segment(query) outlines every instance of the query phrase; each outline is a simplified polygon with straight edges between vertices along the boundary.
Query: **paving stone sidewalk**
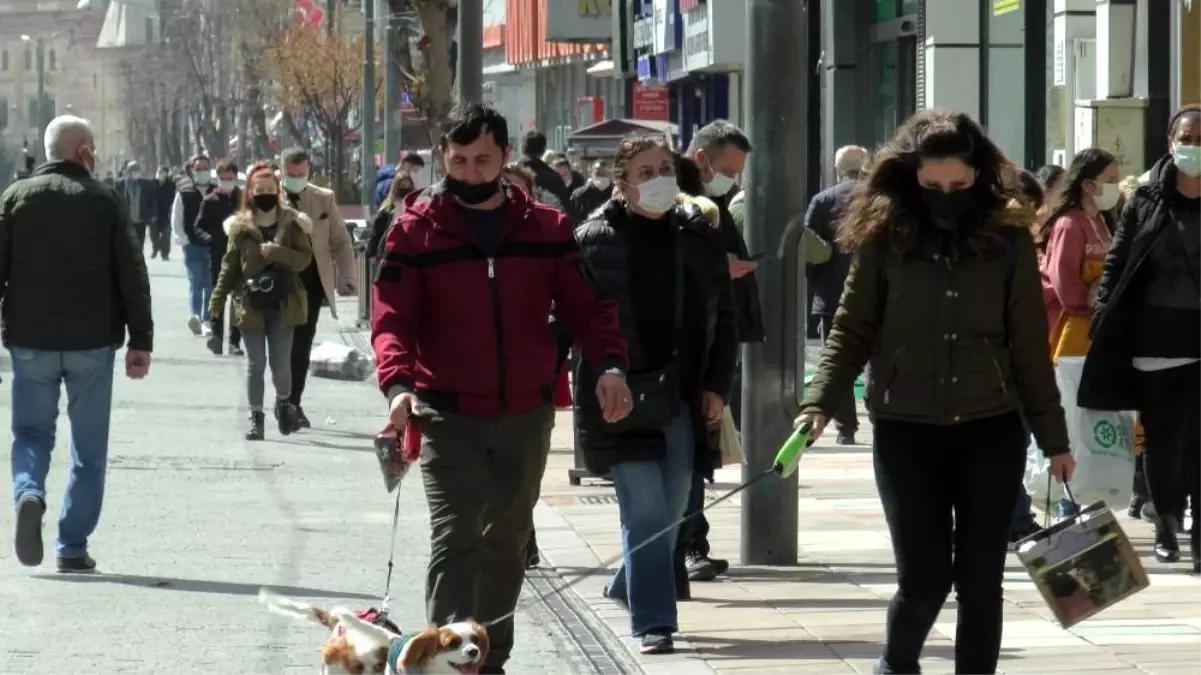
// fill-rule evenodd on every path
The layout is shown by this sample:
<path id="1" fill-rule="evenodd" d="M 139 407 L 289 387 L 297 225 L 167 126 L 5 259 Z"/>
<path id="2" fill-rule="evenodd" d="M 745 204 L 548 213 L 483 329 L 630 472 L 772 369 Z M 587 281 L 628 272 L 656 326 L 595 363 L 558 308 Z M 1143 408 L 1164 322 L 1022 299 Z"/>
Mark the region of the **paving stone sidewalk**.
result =
<path id="1" fill-rule="evenodd" d="M 244 359 L 212 356 L 185 328 L 186 282 L 182 261 L 150 261 L 156 322 L 156 348 L 150 376 L 139 383 L 125 379 L 119 357 L 106 500 L 101 524 L 90 545 L 103 575 L 65 576 L 54 574 L 52 550 L 44 567 L 31 571 L 18 565 L 11 548 L 12 509 L 0 510 L 0 673 L 222 673 L 316 673 L 323 630 L 267 613 L 255 600 L 261 585 L 325 606 L 341 604 L 354 608 L 377 606 L 384 584 L 393 502 L 385 493 L 370 443 L 384 413 L 382 399 L 372 385 L 311 378 L 304 401 L 316 428 L 284 439 L 269 426 L 267 442 L 244 442 Z M 428 517 L 420 482 L 411 478 L 403 487 L 392 611 L 402 628 L 425 624 L 422 602 L 428 543 Z M 529 588 L 518 616 L 518 647 L 508 672 L 541 675 L 593 672 L 579 645 L 563 638 L 563 626 Z M 69 459 L 65 396 L 51 478 L 47 538 L 52 543 Z M 339 323 L 324 315 L 319 340 L 338 340 Z M 11 392 L 5 367 L 0 403 L 7 426 Z M 353 302 L 342 302 L 340 309 L 352 322 Z"/>
<path id="2" fill-rule="evenodd" d="M 837 447 L 826 437 L 804 457 L 800 471 L 800 561 L 791 568 L 739 567 L 740 505 L 737 497 L 710 510 L 712 554 L 735 562 L 728 575 L 718 582 L 692 584 L 692 601 L 680 603 L 681 638 L 675 655 L 638 657 L 644 672 L 653 675 L 727 675 L 869 673 L 882 648 L 886 604 L 895 590 L 895 566 L 872 474 L 870 433 L 859 433 L 860 447 Z M 1184 565 L 1162 565 L 1153 560 L 1151 525 L 1126 518 L 1124 507 L 1119 516 L 1151 576 L 1151 587 L 1068 631 L 1059 627 L 1015 556 L 1010 556 L 1005 576 L 1004 639 L 999 669 L 1004 673 L 1087 673 L 1091 675 L 1192 675 L 1201 671 L 1201 579 L 1184 573 Z M 628 632 L 628 614 L 600 594 L 608 575 L 595 568 L 621 555 L 617 510 L 612 487 L 592 480 L 571 488 L 567 473 L 572 463 L 570 414 L 560 412 L 536 523 L 545 556 L 568 579 L 582 577 L 574 587 L 616 635 Z M 928 641 L 922 665 L 926 673 L 953 673 L 954 604 L 952 595 Z M 740 468 L 720 470 L 708 498 L 712 499 L 738 484 Z M 636 650 L 632 639 L 624 639 L 632 654 Z"/>

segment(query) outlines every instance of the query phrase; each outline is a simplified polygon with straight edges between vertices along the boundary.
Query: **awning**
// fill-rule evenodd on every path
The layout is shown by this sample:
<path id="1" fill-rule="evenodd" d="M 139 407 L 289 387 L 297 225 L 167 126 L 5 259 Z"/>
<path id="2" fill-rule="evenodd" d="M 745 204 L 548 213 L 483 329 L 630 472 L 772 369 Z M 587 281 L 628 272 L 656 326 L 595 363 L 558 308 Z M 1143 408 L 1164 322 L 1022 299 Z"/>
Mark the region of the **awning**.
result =
<path id="1" fill-rule="evenodd" d="M 612 77 L 614 73 L 614 62 L 611 60 L 602 60 L 587 69 L 586 74 L 597 77 Z"/>
<path id="2" fill-rule="evenodd" d="M 518 66 L 508 63 L 501 63 L 492 66 L 484 67 L 482 70 L 482 75 L 486 77 L 514 73 L 518 71 Z"/>

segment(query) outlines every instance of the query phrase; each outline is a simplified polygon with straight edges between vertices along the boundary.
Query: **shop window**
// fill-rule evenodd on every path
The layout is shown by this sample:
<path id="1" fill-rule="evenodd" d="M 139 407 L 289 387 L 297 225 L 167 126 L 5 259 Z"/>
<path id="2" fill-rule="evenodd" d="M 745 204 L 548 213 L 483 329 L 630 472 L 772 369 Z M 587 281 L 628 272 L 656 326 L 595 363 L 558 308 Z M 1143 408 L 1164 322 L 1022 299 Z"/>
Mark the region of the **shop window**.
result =
<path id="1" fill-rule="evenodd" d="M 0 132 L 4 131 L 7 128 L 9 120 L 9 106 L 7 98 L 4 97 L 0 97 Z"/>
<path id="2" fill-rule="evenodd" d="M 27 45 L 24 50 L 24 65 L 26 71 L 31 71 L 33 67 L 33 58 L 32 49 Z"/>
<path id="3" fill-rule="evenodd" d="M 56 64 L 57 58 L 56 52 L 54 49 L 50 49 L 48 53 L 48 69 L 52 71 L 56 69 L 57 63 Z"/>

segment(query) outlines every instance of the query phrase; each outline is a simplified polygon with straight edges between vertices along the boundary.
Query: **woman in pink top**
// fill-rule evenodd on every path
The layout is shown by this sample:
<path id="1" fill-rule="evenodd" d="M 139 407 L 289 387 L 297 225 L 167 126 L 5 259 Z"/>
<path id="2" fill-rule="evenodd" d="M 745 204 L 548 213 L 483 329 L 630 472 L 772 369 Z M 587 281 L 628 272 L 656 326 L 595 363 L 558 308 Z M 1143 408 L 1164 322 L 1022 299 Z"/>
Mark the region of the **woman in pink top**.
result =
<path id="1" fill-rule="evenodd" d="M 1115 218 L 1112 212 L 1120 199 L 1119 168 L 1113 155 L 1101 149 L 1090 148 L 1077 153 L 1067 172 L 1062 192 L 1050 209 L 1035 238 L 1044 253 L 1041 265 L 1049 329 L 1049 344 L 1054 361 L 1061 356 L 1085 356 L 1089 347 L 1088 331 L 1096 298 L 1095 291 L 1111 241 Z"/>

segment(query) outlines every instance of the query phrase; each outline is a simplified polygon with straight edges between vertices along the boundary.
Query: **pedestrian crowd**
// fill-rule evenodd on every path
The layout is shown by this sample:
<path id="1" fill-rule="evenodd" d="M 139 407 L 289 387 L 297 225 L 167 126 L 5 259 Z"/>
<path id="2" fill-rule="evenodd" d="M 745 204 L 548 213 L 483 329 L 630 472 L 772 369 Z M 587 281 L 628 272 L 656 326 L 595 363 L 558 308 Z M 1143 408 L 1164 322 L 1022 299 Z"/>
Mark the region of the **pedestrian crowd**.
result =
<path id="1" fill-rule="evenodd" d="M 246 357 L 247 440 L 263 440 L 268 407 L 285 436 L 311 425 L 302 404 L 314 334 L 323 305 L 336 317 L 336 297 L 371 292 L 371 338 L 391 433 L 418 432 L 432 538 L 425 593 L 430 621 L 497 617 L 483 673 L 503 673 L 514 644 L 512 617 L 527 568 L 539 561 L 533 521 L 557 407 L 571 405 L 584 467 L 615 484 L 624 556 L 604 594 L 630 611 L 630 630 L 647 654 L 673 652 L 680 600 L 728 571 L 729 562 L 711 556 L 703 490 L 721 464 L 718 439 L 724 419 L 740 425 L 741 346 L 765 342 L 756 260 L 743 237 L 746 201 L 740 178 L 754 149 L 746 134 L 724 120 L 700 128 L 683 150 L 661 136 L 622 139 L 614 156 L 577 167 L 539 132 L 527 132 L 514 159 L 506 119 L 488 105 L 467 105 L 450 115 L 435 153 L 446 175 L 426 186 L 424 159 L 414 152 L 379 173 L 365 253 L 376 271 L 371 289 L 357 289 L 352 243 L 331 191 L 310 183 L 310 156 L 300 148 L 246 168 L 197 154 L 174 180 L 165 166 L 150 181 L 133 162 L 109 185 L 95 176 L 95 143 L 85 120 L 60 116 L 46 128 L 47 163 L 5 192 L 0 203 L 0 291 L 5 345 L 13 355 L 13 469 L 17 557 L 28 566 L 42 562 L 41 523 L 60 384 L 72 402 L 72 475 L 59 523 L 57 564 L 65 572 L 95 569 L 86 544 L 101 511 L 115 352 L 124 342 L 128 377 L 148 374 L 153 333 L 144 245 L 165 261 L 179 241 L 190 293 L 183 320 L 213 353 Z M 876 477 L 899 573 L 877 673 L 919 672 L 918 656 L 951 588 L 957 595 L 956 672 L 995 673 L 1002 633 L 1002 579 L 1009 545 L 1038 530 L 1023 483 L 1029 446 L 1037 449 L 1060 482 L 1072 480 L 1075 462 L 1064 406 L 1139 413 L 1131 515 L 1156 523 L 1155 555 L 1166 563 L 1180 560 L 1179 532 L 1188 532 L 1193 572 L 1201 574 L 1201 519 L 1187 516 L 1201 495 L 1201 106 L 1185 106 L 1167 128 L 1169 152 L 1140 177 L 1124 177 L 1116 155 L 1098 147 L 1080 151 L 1065 168 L 1022 171 L 965 113 L 920 111 L 878 152 L 848 145 L 832 158 L 837 178 L 797 220 L 823 353 L 795 420 L 819 437 L 833 420 L 840 445 L 857 443 L 856 380 L 863 377 Z M 1065 357 L 1085 360 L 1079 391 L 1061 391 L 1055 365 Z M 265 381 L 269 369 L 275 397 L 268 406 Z M 1067 500 L 1055 506 L 1062 517 L 1077 507 Z"/>

